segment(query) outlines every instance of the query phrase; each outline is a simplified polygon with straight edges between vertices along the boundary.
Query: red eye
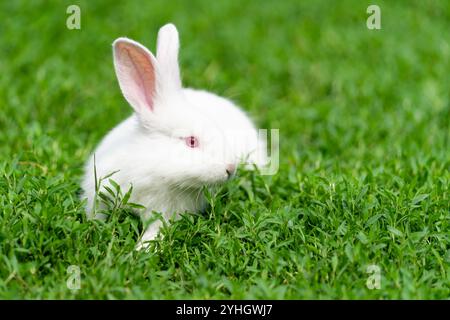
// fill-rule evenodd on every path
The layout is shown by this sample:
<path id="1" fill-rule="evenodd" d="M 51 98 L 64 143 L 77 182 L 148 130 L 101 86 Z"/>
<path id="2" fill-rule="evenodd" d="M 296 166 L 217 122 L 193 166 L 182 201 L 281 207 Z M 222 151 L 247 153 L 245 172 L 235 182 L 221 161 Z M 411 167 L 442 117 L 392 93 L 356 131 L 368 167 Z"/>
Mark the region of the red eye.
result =
<path id="1" fill-rule="evenodd" d="M 192 148 L 194 148 L 198 147 L 198 142 L 197 138 L 193 136 L 190 136 L 185 138 L 186 145 Z"/>

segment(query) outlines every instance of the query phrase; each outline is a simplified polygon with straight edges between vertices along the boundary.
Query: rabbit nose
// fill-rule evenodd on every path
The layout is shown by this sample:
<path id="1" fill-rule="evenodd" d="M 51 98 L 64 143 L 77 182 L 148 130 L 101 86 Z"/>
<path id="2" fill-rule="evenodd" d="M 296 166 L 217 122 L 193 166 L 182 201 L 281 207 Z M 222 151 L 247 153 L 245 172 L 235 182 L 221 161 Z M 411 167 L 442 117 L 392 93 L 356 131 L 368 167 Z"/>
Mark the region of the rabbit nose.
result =
<path id="1" fill-rule="evenodd" d="M 226 171 L 229 178 L 232 174 L 234 174 L 235 170 L 236 170 L 236 166 L 233 164 L 228 164 L 226 167 Z"/>

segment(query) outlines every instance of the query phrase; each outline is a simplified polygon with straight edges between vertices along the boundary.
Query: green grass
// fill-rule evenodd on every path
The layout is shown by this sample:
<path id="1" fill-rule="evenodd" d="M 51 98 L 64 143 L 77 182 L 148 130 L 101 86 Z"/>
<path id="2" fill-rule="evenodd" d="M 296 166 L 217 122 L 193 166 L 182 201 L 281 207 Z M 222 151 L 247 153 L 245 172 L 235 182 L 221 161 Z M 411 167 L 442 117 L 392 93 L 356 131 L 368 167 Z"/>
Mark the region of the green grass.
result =
<path id="1" fill-rule="evenodd" d="M 192 1 L 125 1 L 113 5 L 110 1 L 76 1 L 82 9 L 81 31 L 65 29 L 66 7 L 74 1 L 1 1 L 0 9 L 0 298 L 13 299 L 169 298 L 364 299 L 448 299 L 450 295 L 450 142 L 450 39 L 450 7 L 448 1 L 236 1 L 203 1 Z M 181 59 L 184 85 L 208 89 L 234 99 L 255 118 L 260 128 L 280 128 L 280 170 L 275 176 L 263 176 L 243 171 L 211 199 L 211 209 L 203 215 L 189 215 L 163 229 L 164 239 L 157 244 L 158 253 L 137 252 L 133 250 L 142 228 L 140 221 L 116 208 L 108 222 L 86 221 L 79 195 L 82 166 L 95 145 L 107 131 L 131 113 L 120 93 L 113 71 L 111 45 L 115 38 L 127 35 L 154 50 L 157 29 L 170 20 L 177 25 L 182 40 Z M 373 31 L 366 29 L 366 6 L 376 2 L 382 9 L 382 30 Z M 367 266 L 374 264 L 381 268 L 381 290 L 367 289 Z M 66 287 L 69 265 L 81 267 L 81 289 L 73 292 Z"/>

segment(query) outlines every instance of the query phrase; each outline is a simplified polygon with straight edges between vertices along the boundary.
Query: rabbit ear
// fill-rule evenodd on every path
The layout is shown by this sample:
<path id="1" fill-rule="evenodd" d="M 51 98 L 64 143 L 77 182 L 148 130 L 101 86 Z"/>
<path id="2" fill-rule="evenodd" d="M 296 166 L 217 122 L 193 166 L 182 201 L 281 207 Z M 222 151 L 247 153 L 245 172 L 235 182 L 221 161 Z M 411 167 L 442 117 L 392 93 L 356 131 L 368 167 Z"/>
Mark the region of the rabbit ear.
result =
<path id="1" fill-rule="evenodd" d="M 160 71 L 162 86 L 169 89 L 181 89 L 181 80 L 178 61 L 179 41 L 178 31 L 173 24 L 169 23 L 159 29 L 157 43 L 157 59 Z"/>
<path id="2" fill-rule="evenodd" d="M 138 114 L 146 110 L 152 111 L 156 92 L 156 71 L 157 67 L 156 60 L 150 51 L 140 44 L 132 40 L 125 38 L 119 38 L 113 42 L 114 65 L 116 73 L 121 90 L 126 99 Z"/>

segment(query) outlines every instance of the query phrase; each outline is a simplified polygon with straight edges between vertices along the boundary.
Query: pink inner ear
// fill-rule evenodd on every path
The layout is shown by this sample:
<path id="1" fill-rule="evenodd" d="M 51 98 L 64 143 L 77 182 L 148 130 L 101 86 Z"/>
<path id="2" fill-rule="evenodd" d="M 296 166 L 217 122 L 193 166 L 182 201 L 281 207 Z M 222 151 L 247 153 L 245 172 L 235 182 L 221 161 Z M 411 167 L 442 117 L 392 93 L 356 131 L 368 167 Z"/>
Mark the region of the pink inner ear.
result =
<path id="1" fill-rule="evenodd" d="M 131 44 L 125 43 L 117 43 L 117 48 L 119 67 L 119 81 L 123 92 L 128 101 L 136 108 L 136 103 L 140 105 L 143 103 L 153 111 L 153 101 L 155 90 L 155 70 L 152 62 L 148 54 L 141 49 Z"/>

